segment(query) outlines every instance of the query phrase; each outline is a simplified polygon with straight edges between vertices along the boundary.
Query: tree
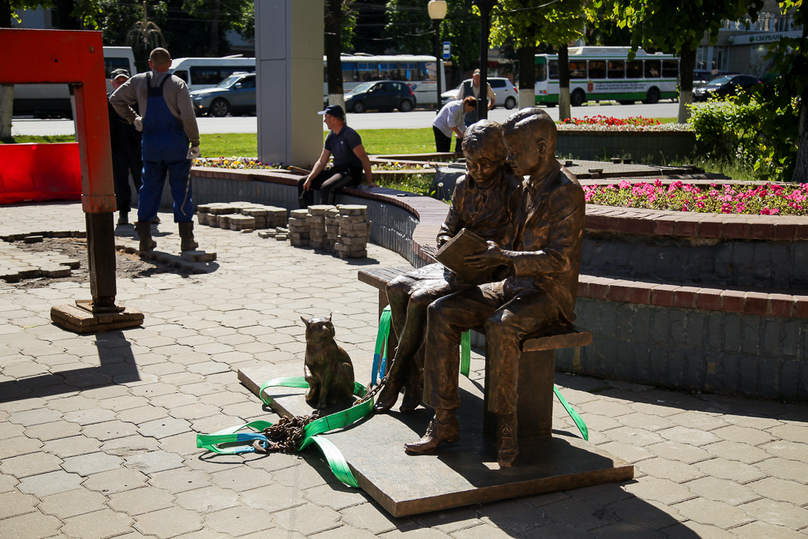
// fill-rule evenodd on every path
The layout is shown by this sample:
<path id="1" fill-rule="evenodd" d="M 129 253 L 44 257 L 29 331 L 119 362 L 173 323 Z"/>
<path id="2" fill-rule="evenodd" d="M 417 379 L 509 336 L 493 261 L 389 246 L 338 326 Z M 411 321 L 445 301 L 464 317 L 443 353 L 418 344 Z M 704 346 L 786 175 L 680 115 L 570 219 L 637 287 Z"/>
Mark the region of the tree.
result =
<path id="1" fill-rule="evenodd" d="M 569 118 L 569 67 L 567 61 L 562 60 L 562 56 L 567 57 L 566 50 L 569 43 L 584 36 L 584 20 L 582 16 L 584 9 L 585 0 L 562 0 L 549 4 L 543 0 L 500 0 L 498 7 L 492 14 L 491 42 L 495 45 L 500 45 L 508 38 L 512 38 L 519 52 L 520 62 L 520 104 L 524 103 L 523 92 L 528 96 L 532 96 L 535 83 L 535 64 L 532 59 L 536 48 L 543 44 L 553 45 L 559 52 L 559 91 L 560 119 Z M 529 49 L 530 53 L 521 50 Z M 531 104 L 536 101 L 530 98 Z"/>
<path id="2" fill-rule="evenodd" d="M 591 17 L 598 13 L 604 13 L 617 22 L 619 28 L 628 28 L 631 32 L 631 45 L 633 53 L 640 47 L 678 54 L 680 58 L 680 92 L 678 122 L 685 123 L 689 115 L 688 104 L 692 103 L 693 76 L 697 49 L 705 33 L 709 33 L 712 43 L 716 42 L 721 23 L 725 20 L 736 21 L 748 14 L 754 21 L 764 4 L 763 0 L 682 0 L 675 2 L 664 0 L 593 0 Z"/>
<path id="3" fill-rule="evenodd" d="M 797 38 L 784 38 L 770 47 L 770 56 L 773 61 L 773 69 L 776 76 L 763 87 L 761 113 L 764 129 L 772 140 L 777 142 L 769 147 L 769 156 L 773 161 L 783 163 L 785 178 L 798 183 L 808 183 L 808 56 L 808 6 L 804 5 L 801 0 L 783 0 L 779 2 L 782 14 L 791 13 L 795 26 L 802 26 L 802 35 Z M 789 152 L 781 146 L 792 146 L 796 145 L 796 152 Z M 784 138 L 791 132 L 790 140 Z M 797 120 L 795 126 L 793 120 L 796 115 Z"/>
<path id="4" fill-rule="evenodd" d="M 341 68 L 342 34 L 343 22 L 351 4 L 342 0 L 325 0 L 324 23 L 324 42 L 326 61 L 328 92 L 328 103 L 344 107 L 342 67 Z"/>

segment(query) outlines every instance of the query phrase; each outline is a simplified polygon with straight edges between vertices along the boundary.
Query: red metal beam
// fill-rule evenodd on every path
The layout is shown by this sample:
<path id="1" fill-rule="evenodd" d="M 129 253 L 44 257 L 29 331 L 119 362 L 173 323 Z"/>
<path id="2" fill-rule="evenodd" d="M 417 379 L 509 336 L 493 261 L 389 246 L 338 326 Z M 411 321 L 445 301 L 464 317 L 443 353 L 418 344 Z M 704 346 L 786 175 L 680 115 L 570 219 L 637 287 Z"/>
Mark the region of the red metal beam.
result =
<path id="1" fill-rule="evenodd" d="M 108 118 L 103 50 L 101 32 L 90 31 L 35 30 L 21 29 L 0 29 L 0 49 L 7 61 L 0 63 L 0 84 L 50 83 L 64 83 L 73 84 L 76 108 L 76 129 L 79 144 L 82 184 L 82 206 L 85 213 L 115 212 L 116 206 L 112 173 L 109 124 Z"/>

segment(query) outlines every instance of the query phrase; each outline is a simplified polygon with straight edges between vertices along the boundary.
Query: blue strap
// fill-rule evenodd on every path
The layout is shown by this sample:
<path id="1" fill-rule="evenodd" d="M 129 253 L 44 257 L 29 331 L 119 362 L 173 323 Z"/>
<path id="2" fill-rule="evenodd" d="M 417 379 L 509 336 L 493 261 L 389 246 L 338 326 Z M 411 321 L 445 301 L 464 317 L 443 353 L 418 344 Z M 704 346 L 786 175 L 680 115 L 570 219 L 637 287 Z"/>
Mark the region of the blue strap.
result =
<path id="1" fill-rule="evenodd" d="M 389 337 L 391 322 L 391 310 L 388 304 L 383 310 L 380 318 L 374 354 L 373 358 L 372 371 L 370 386 L 375 386 L 379 384 L 379 373 L 383 377 L 386 372 L 387 364 L 387 345 Z"/>

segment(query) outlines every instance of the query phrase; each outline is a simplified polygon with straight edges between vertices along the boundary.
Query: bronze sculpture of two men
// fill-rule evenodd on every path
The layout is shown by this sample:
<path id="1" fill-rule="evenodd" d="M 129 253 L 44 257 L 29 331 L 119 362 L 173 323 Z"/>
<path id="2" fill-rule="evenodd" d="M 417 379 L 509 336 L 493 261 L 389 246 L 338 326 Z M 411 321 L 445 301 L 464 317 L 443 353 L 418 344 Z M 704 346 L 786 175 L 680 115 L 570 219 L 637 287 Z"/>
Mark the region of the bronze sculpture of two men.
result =
<path id="1" fill-rule="evenodd" d="M 409 454 L 434 453 L 442 443 L 457 442 L 461 431 L 454 411 L 459 407 L 459 349 L 461 333 L 473 328 L 486 334 L 486 356 L 490 383 L 488 409 L 497 415 L 497 457 L 500 467 L 512 467 L 518 456 L 517 426 L 518 364 L 523 341 L 553 324 L 573 322 L 585 215 L 584 194 L 578 182 L 555 158 L 557 133 L 555 124 L 547 113 L 537 108 L 525 108 L 509 116 L 501 126 L 492 121 L 479 122 L 468 130 L 462 145 L 469 172 L 455 193 L 449 215 L 438 239 L 439 246 L 464 227 L 487 239 L 487 250 L 465 256 L 465 263 L 472 268 L 501 267 L 490 282 L 478 285 L 463 282 L 440 266 L 422 268 L 391 282 L 388 291 L 394 326 L 400 341 L 386 385 L 376 405 L 376 411 L 386 411 L 395 404 L 400 388 L 406 388 L 402 411 L 412 411 L 422 401 L 436 412 L 421 440 L 404 445 Z"/>

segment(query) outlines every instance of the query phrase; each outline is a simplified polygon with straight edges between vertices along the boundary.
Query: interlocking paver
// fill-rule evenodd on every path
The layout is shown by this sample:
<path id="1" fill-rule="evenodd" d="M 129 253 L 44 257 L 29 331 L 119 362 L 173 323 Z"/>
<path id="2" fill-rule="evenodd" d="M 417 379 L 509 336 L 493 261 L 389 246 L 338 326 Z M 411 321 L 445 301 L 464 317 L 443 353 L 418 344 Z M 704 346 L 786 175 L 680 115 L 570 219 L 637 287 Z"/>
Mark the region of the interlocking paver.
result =
<path id="1" fill-rule="evenodd" d="M 144 514 L 135 517 L 135 528 L 146 535 L 153 535 L 159 538 L 164 539 L 195 531 L 201 529 L 203 522 L 202 515 L 194 511 L 191 511 L 176 507 L 169 508 Z"/>
<path id="2" fill-rule="evenodd" d="M 52 515 L 63 520 L 68 518 L 86 513 L 96 512 L 106 508 L 105 504 L 107 500 L 103 494 L 82 488 L 42 497 L 42 502 L 38 507 L 43 513 Z"/>
<path id="3" fill-rule="evenodd" d="M 6 458 L 0 463 L 0 473 L 8 474 L 21 479 L 25 477 L 51 472 L 59 470 L 63 462 L 59 457 L 45 453 L 39 452 L 32 454 Z"/>
<path id="4" fill-rule="evenodd" d="M 250 539 L 352 538 L 378 536 L 386 539 L 605 538 L 728 539 L 806 535 L 808 443 L 805 407 L 755 399 L 666 391 L 647 386 L 557 374 L 557 384 L 590 427 L 590 443 L 636 464 L 635 480 L 394 519 L 366 494 L 340 485 L 316 453 L 205 457 L 195 445 L 195 434 L 237 425 L 250 418 L 275 419 L 235 378 L 239 367 L 297 365 L 301 370 L 305 341 L 300 316 L 334 313 L 338 341 L 351 353 L 360 382 L 369 374 L 377 317 L 377 291 L 355 279 L 357 265 L 323 253 L 228 230 L 199 227 L 198 236 L 205 248 L 219 253 L 215 271 L 185 278 L 169 271 L 117 282 L 118 301 L 145 312 L 144 328 L 82 336 L 58 329 L 46 317 L 52 304 L 90 296 L 88 283 L 53 283 L 52 287 L 21 289 L 0 281 L 0 419 L 0 534 L 4 539 L 25 528 L 24 537 L 91 537 L 111 534 L 124 539 L 173 536 L 189 539 L 241 536 Z M 50 223 L 84 223 L 79 204 L 36 205 Z M 0 231 L 30 220 L 30 207 L 5 207 L 0 216 Z M 403 266 L 400 256 L 370 245 L 369 256 L 383 266 Z M 178 248 L 174 227 L 161 225 L 158 250 Z M 576 428 L 558 405 L 554 408 L 554 428 L 573 433 Z M 476 351 L 472 360 L 473 379 L 483 383 L 484 359 Z M 49 373 L 70 371 L 71 387 Z M 118 236 L 115 242 L 136 245 L 130 237 Z M 44 463 L 65 461 L 48 473 Z M 0 241 L 0 260 L 5 248 L 18 248 Z"/>
<path id="5" fill-rule="evenodd" d="M 0 493 L 0 519 L 16 516 L 35 511 L 39 500 L 33 496 L 19 493 L 11 490 L 11 492 Z"/>

